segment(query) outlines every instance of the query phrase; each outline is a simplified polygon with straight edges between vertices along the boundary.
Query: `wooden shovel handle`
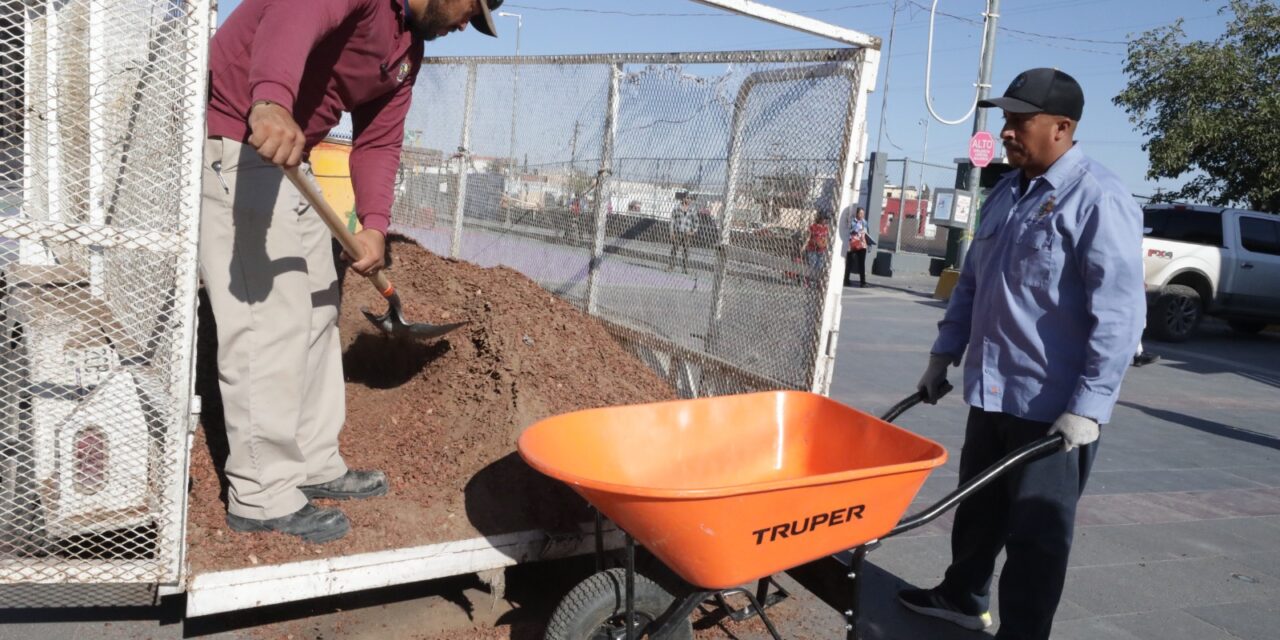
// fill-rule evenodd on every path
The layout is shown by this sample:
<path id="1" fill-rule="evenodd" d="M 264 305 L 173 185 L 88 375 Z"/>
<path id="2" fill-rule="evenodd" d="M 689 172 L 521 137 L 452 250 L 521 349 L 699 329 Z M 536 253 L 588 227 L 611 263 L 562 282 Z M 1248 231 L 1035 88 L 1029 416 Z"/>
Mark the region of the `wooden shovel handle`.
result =
<path id="1" fill-rule="evenodd" d="M 352 259 L 358 261 L 363 257 L 354 235 L 347 227 L 345 221 L 329 204 L 317 187 L 303 176 L 297 167 L 284 169 L 286 175 L 308 202 L 319 214 L 334 236 Z M 394 294 L 395 290 L 388 277 L 380 270 L 369 278 L 384 298 Z"/>

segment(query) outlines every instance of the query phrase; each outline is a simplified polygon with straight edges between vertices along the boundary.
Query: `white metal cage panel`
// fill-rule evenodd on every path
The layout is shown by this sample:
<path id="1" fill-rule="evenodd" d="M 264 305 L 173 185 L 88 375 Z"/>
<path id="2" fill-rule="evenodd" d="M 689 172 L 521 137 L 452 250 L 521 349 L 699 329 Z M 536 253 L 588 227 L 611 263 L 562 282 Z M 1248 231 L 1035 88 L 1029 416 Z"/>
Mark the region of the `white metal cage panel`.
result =
<path id="1" fill-rule="evenodd" d="M 210 10 L 208 0 L 0 0 L 0 301 L 0 605 L 12 594 L 23 594 L 21 605 L 36 604 L 15 585 L 162 583 L 179 579 L 184 527 L 186 440 L 191 421 L 191 375 L 199 204 L 199 175 Z"/>
<path id="2" fill-rule="evenodd" d="M 849 154 L 861 148 L 850 141 L 862 131 L 855 108 L 868 63 L 864 49 L 834 50 L 428 59 L 420 72 L 414 109 L 406 124 L 406 148 L 393 222 L 397 229 L 436 252 L 480 263 L 511 266 L 602 320 L 630 349 L 673 382 L 683 396 L 700 396 L 776 388 L 825 390 L 829 325 L 839 301 L 831 269 L 843 269 L 839 204 L 852 202 Z M 822 212 L 831 215 L 827 243 L 809 244 L 810 227 Z"/>

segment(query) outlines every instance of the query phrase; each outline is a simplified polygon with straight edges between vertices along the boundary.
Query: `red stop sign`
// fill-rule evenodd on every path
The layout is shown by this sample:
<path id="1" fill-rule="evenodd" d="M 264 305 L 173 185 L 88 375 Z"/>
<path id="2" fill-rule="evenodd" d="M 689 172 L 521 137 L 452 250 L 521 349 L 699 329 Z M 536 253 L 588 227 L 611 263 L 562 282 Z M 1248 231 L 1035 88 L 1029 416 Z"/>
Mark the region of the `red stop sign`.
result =
<path id="1" fill-rule="evenodd" d="M 993 137 L 988 131 L 980 131 L 971 138 L 968 157 L 976 167 L 987 167 L 995 157 L 995 142 Z"/>

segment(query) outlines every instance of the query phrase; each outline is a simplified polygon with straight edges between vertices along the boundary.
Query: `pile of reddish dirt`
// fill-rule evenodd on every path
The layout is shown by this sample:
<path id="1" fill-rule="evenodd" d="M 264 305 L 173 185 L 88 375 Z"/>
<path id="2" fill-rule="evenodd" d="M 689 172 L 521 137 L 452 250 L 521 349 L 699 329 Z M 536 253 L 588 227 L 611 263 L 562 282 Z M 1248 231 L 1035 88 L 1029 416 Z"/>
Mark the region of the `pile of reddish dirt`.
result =
<path id="1" fill-rule="evenodd" d="M 189 531 L 191 569 L 207 571 L 326 557 L 538 529 L 563 530 L 589 518 L 583 501 L 562 485 L 530 470 L 515 452 L 515 441 L 523 429 L 543 417 L 585 408 L 673 399 L 672 388 L 617 344 L 599 323 L 512 269 L 488 269 L 435 256 L 410 241 L 392 237 L 393 270 L 388 271 L 403 297 L 407 318 L 439 324 L 464 320 L 470 323 L 441 340 L 423 343 L 396 341 L 379 334 L 358 311 L 364 305 L 381 312 L 386 304 L 363 278 L 347 277 L 340 321 L 347 383 L 347 422 L 341 436 L 341 450 L 349 467 L 386 470 L 392 489 L 387 497 L 339 504 L 354 524 L 350 535 L 330 545 L 306 545 L 287 535 L 230 533 L 225 524 L 225 480 L 219 472 L 227 451 L 216 395 L 211 315 L 202 308 L 200 393 L 206 398 L 203 425 L 192 454 Z"/>

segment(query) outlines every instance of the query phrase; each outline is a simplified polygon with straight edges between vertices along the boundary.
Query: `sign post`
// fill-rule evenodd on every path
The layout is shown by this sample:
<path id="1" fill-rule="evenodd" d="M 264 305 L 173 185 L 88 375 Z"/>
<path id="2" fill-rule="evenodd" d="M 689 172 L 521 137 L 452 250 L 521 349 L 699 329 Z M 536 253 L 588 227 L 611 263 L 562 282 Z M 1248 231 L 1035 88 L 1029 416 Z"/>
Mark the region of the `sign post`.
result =
<path id="1" fill-rule="evenodd" d="M 1000 11 L 1000 0 L 987 0 L 986 5 L 984 36 L 978 83 L 978 101 L 985 100 L 989 95 L 996 37 L 997 24 Z M 957 268 L 964 263 L 972 232 L 971 225 L 959 233 L 959 241 L 954 264 Z M 979 184 L 980 168 L 975 166 L 968 173 L 965 187 L 974 203 L 979 200 Z M 979 108 L 976 112 L 974 120 L 973 131 L 975 135 L 986 131 L 986 120 L 987 110 Z"/>

